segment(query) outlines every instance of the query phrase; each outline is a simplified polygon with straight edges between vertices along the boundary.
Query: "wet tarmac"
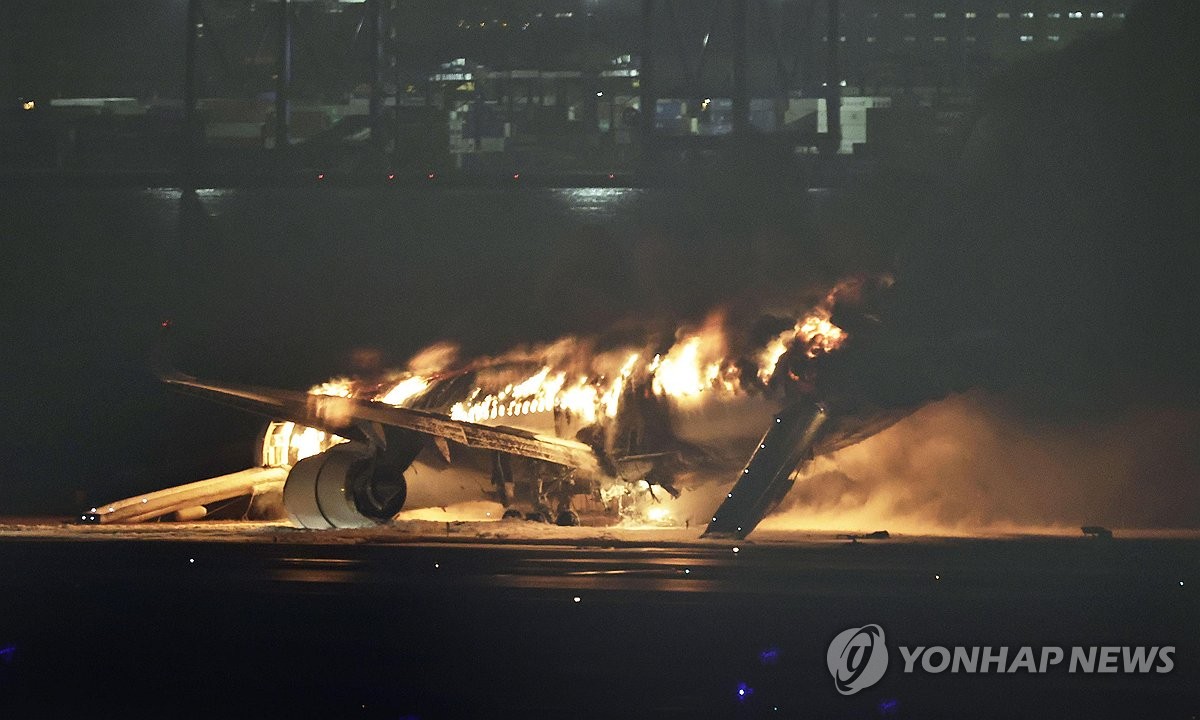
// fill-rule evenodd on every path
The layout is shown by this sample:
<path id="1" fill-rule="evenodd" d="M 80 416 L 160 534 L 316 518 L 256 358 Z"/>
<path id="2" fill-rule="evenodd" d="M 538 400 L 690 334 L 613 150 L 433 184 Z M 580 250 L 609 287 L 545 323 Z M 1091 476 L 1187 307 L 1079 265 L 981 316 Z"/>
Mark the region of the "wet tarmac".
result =
<path id="1" fill-rule="evenodd" d="M 1200 710 L 1200 540 L 1058 538 L 780 542 L 632 542 L 604 537 L 483 540 L 468 538 L 349 536 L 322 542 L 320 536 L 268 532 L 232 542 L 106 538 L 88 542 L 23 533 L 0 540 L 0 705 L 25 717 L 525 717 L 1191 717 Z M 985 674 L 905 672 L 899 646 L 1011 646 L 1175 646 L 1174 667 L 1164 674 L 1082 674 L 1063 667 L 1040 673 Z M 868 623 L 884 629 L 892 663 L 880 682 L 848 697 L 836 692 L 825 654 L 835 634 Z"/>

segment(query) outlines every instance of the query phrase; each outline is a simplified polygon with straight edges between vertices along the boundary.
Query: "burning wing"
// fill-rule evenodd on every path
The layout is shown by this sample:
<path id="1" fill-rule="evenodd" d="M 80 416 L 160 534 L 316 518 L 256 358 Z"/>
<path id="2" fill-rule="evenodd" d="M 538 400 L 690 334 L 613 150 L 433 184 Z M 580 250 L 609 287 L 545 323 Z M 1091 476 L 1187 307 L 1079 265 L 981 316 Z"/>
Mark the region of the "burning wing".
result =
<path id="1" fill-rule="evenodd" d="M 263 492 L 282 490 L 284 508 L 297 525 L 310 528 L 348 528 L 369 526 L 389 520 L 402 508 L 408 495 L 405 473 L 423 450 L 432 447 L 447 466 L 452 458 L 451 443 L 492 456 L 495 466 L 512 468 L 515 457 L 541 469 L 542 475 L 556 475 L 561 485 L 566 477 L 596 478 L 603 473 L 593 448 L 576 441 L 545 436 L 506 426 L 485 426 L 430 412 L 348 397 L 312 394 L 280 389 L 203 381 L 175 371 L 159 372 L 160 379 L 177 391 L 209 399 L 276 420 L 271 427 L 302 425 L 323 438 L 300 457 L 292 458 L 288 448 L 278 462 L 269 461 L 265 444 L 263 467 L 119 501 L 81 515 L 83 522 L 137 522 L 172 514 L 181 519 L 203 517 L 207 505 Z"/>
<path id="2" fill-rule="evenodd" d="M 516 428 L 486 426 L 466 421 L 452 419 L 439 414 L 354 398 L 312 394 L 296 391 L 202 381 L 179 373 L 162 375 L 163 381 L 179 391 L 219 402 L 274 419 L 284 419 L 344 437 L 360 440 L 386 451 L 391 429 L 404 432 L 411 440 L 414 435 L 430 439 L 439 438 L 471 448 L 494 451 L 547 462 L 592 474 L 601 473 L 600 465 L 592 448 L 581 442 L 539 435 Z"/>

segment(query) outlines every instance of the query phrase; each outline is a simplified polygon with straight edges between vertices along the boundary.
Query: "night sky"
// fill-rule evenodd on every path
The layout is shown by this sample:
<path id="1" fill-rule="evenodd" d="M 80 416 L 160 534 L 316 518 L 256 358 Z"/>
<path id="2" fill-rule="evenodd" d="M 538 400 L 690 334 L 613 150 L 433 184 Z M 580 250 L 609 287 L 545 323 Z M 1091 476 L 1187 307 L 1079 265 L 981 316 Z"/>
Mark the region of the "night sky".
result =
<path id="1" fill-rule="evenodd" d="M 11 89 L 18 96 L 42 97 L 53 96 L 75 97 L 95 95 L 149 97 L 157 96 L 178 97 L 182 90 L 186 2 L 93 0 L 74 2 L 53 0 L 49 2 L 6 2 L 0 12 L 7 32 L 5 52 L 12 65 Z"/>

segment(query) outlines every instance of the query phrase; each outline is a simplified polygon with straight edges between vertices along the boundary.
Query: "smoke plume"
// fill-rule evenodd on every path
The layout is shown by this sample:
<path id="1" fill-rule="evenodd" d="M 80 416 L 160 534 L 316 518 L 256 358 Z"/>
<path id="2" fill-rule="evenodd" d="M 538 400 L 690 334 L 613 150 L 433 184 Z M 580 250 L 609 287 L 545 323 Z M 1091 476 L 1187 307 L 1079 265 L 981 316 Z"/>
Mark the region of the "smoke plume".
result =
<path id="1" fill-rule="evenodd" d="M 1032 418 L 1009 399 L 977 390 L 930 404 L 889 429 L 862 442 L 816 460 L 806 468 L 778 511 L 761 524 L 764 530 L 795 529 L 862 531 L 884 530 L 918 534 L 963 534 L 1059 531 L 1077 533 L 1080 525 L 1097 524 L 1121 528 L 1200 528 L 1200 452 L 1191 433 L 1198 420 L 1197 411 L 1139 406 L 1108 416 L 1069 421 Z"/>

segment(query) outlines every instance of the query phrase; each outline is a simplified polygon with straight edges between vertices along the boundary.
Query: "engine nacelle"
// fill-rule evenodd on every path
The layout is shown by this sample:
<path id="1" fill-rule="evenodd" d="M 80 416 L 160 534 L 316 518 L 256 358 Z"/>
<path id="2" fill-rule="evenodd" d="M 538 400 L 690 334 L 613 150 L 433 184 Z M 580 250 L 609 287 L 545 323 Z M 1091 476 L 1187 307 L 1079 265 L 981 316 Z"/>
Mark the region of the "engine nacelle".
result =
<path id="1" fill-rule="evenodd" d="M 403 507 L 408 492 L 402 470 L 379 462 L 372 450 L 358 443 L 341 443 L 323 452 L 299 460 L 291 467 L 283 491 L 284 505 L 291 520 L 301 527 L 317 529 L 370 527 L 389 520 Z"/>

